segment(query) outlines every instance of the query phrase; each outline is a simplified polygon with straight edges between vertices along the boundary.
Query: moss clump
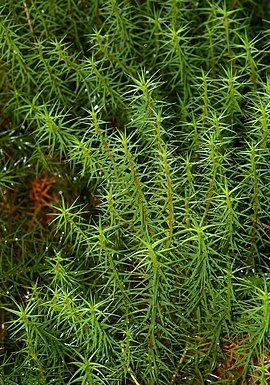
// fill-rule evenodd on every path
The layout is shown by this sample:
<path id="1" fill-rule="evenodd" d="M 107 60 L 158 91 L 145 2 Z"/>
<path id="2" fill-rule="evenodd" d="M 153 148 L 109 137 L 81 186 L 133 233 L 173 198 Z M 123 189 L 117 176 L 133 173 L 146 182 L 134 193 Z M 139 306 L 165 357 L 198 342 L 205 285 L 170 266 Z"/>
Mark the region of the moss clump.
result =
<path id="1" fill-rule="evenodd" d="M 161 385 L 202 385 L 208 382 L 223 384 L 267 384 L 270 380 L 269 328 L 270 324 L 269 282 L 270 174 L 269 119 L 270 87 L 268 66 L 270 55 L 268 40 L 270 3 L 255 4 L 252 0 L 225 1 L 163 0 L 23 1 L 1 3 L 0 26 L 0 224 L 1 250 L 0 279 L 0 377 L 3 384 L 36 385 L 60 384 Z"/>

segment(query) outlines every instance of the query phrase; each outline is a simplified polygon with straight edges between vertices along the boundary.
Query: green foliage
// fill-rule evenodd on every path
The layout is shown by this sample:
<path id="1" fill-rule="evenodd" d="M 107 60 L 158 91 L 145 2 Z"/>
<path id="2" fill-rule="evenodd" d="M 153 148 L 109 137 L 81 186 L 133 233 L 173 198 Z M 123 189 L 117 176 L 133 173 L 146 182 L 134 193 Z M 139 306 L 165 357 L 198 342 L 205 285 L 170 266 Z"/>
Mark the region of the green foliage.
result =
<path id="1" fill-rule="evenodd" d="M 268 384 L 270 380 L 270 296 L 269 261 L 270 147 L 269 136 L 270 86 L 268 66 L 270 55 L 268 40 L 270 3 L 247 0 L 167 0 L 17 1 L 0 1 L 0 259 L 0 381 L 3 385 L 94 384 L 126 385 L 250 384 Z"/>

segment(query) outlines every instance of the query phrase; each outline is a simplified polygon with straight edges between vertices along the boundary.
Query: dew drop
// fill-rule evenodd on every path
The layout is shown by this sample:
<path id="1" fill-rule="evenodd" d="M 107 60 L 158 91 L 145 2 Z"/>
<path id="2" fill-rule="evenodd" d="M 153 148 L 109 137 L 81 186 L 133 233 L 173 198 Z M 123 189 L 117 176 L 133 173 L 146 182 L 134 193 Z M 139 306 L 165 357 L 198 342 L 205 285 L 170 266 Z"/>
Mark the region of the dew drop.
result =
<path id="1" fill-rule="evenodd" d="M 21 159 L 17 160 L 14 164 L 14 168 L 15 167 L 20 163 Z"/>

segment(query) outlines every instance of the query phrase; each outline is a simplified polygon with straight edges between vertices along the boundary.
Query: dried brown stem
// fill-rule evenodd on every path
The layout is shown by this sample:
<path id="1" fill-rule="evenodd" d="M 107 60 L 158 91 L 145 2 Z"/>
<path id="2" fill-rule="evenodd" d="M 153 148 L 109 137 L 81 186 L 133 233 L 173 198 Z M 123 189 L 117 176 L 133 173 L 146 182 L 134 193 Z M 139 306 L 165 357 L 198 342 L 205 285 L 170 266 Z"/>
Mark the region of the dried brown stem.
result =
<path id="1" fill-rule="evenodd" d="M 29 10 L 27 6 L 26 0 L 23 0 L 23 3 L 25 11 L 27 18 L 28 23 L 30 31 L 31 31 L 32 38 L 34 43 L 36 43 L 36 40 L 33 27 L 31 21 Z"/>

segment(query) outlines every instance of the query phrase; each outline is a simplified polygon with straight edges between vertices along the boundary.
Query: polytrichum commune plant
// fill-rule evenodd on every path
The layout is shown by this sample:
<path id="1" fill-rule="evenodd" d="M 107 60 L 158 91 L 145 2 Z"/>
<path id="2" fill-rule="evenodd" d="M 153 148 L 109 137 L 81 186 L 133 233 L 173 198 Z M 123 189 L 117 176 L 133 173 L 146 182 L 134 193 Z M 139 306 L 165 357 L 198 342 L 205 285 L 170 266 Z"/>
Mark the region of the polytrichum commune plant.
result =
<path id="1" fill-rule="evenodd" d="M 270 91 L 269 70 L 269 25 L 270 3 L 247 0 L 121 0 L 65 1 L 10 0 L 0 2 L 0 235 L 1 239 L 0 334 L 0 379 L 4 385 L 93 384 L 125 385 L 267 384 L 270 380 L 269 327 L 270 323 L 269 284 L 270 233 L 269 112 Z"/>

